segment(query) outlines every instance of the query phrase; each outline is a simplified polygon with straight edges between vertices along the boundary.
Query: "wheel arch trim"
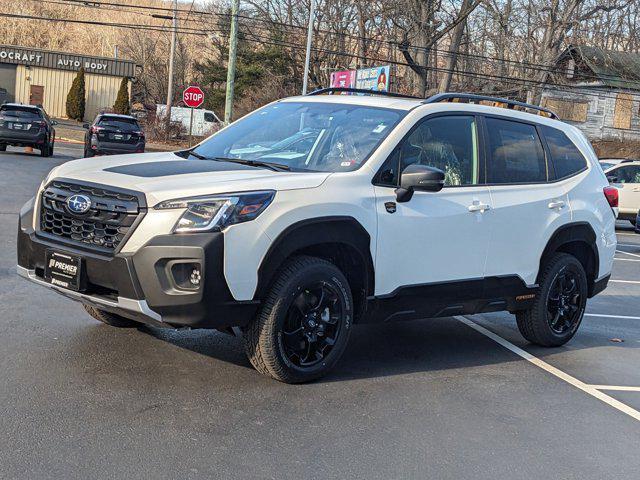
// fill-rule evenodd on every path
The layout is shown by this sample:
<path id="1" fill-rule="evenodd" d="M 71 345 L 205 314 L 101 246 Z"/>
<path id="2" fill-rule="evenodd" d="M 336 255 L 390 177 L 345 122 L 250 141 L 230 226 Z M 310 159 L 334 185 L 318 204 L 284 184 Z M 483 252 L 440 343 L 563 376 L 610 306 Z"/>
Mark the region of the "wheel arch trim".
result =
<path id="1" fill-rule="evenodd" d="M 254 295 L 254 299 L 260 299 L 265 295 L 277 271 L 287 258 L 296 252 L 311 247 L 332 244 L 343 244 L 357 251 L 360 255 L 366 271 L 365 285 L 367 295 L 371 295 L 374 290 L 374 266 L 371 251 L 371 236 L 361 223 L 352 216 L 327 216 L 311 218 L 296 222 L 290 225 L 280 233 L 272 243 L 260 263 L 258 270 L 258 282 Z"/>

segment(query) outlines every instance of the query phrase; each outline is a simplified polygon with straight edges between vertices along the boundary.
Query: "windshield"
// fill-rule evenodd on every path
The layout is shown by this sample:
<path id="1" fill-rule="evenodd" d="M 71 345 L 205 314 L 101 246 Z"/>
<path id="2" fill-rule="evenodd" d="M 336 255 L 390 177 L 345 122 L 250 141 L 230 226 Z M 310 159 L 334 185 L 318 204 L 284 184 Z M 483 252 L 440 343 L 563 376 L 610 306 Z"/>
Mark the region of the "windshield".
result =
<path id="1" fill-rule="evenodd" d="M 354 170 L 360 167 L 405 114 L 404 111 L 380 108 L 329 103 L 283 102 L 264 107 L 232 124 L 227 128 L 214 135 L 197 147 L 194 152 L 200 156 L 211 158 L 222 157 L 275 163 L 289 166 L 292 170 L 333 172 Z"/>
<path id="2" fill-rule="evenodd" d="M 9 117 L 13 118 L 17 118 L 21 120 L 39 120 L 42 118 L 39 111 L 35 109 L 30 108 L 12 107 L 5 107 L 0 110 L 0 118 L 5 118 Z"/>
<path id="3" fill-rule="evenodd" d="M 132 119 L 121 118 L 115 117 L 102 117 L 97 124 L 99 126 L 105 128 L 115 129 L 126 132 L 131 132 L 140 130 L 136 120 Z"/>

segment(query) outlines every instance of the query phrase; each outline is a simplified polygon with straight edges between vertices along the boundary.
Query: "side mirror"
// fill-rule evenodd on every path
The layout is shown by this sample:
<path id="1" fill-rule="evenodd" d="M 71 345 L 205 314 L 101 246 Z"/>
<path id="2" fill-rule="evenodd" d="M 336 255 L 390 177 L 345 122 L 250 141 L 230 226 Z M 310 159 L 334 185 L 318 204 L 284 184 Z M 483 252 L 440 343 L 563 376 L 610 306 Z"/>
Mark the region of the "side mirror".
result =
<path id="1" fill-rule="evenodd" d="M 88 129 L 90 128 L 90 124 L 88 123 L 84 123 L 83 126 L 84 129 Z"/>
<path id="2" fill-rule="evenodd" d="M 58 122 L 56 120 L 52 120 L 51 123 L 52 126 L 58 125 Z"/>
<path id="3" fill-rule="evenodd" d="M 610 174 L 612 175 L 606 175 L 607 180 L 611 183 L 618 183 L 619 181 L 618 177 L 614 174 Z"/>
<path id="4" fill-rule="evenodd" d="M 421 191 L 434 192 L 440 191 L 443 188 L 445 179 L 445 173 L 441 170 L 434 167 L 416 164 L 413 164 L 406 167 L 401 174 L 400 185 L 395 191 L 398 202 L 405 202 L 410 201 L 415 190 Z"/>

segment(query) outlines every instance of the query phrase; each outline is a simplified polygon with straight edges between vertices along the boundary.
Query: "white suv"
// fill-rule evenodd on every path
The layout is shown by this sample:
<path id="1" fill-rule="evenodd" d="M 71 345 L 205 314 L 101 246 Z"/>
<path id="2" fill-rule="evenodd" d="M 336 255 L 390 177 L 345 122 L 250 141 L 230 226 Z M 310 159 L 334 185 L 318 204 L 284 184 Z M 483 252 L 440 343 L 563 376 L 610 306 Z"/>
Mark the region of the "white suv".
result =
<path id="1" fill-rule="evenodd" d="M 243 334 L 249 359 L 257 370 L 284 382 L 301 382 L 320 377 L 335 365 L 345 348 L 354 323 L 385 322 L 506 310 L 515 314 L 520 332 L 530 341 L 543 346 L 561 346 L 575 334 L 583 316 L 587 299 L 607 287 L 616 246 L 615 225 L 617 190 L 610 186 L 589 143 L 576 128 L 551 118 L 551 111 L 498 98 L 508 109 L 476 104 L 485 97 L 448 93 L 425 100 L 386 95 L 329 95 L 341 89 L 328 89 L 303 97 L 289 98 L 267 105 L 221 130 L 191 150 L 75 160 L 52 169 L 35 196 L 21 211 L 18 244 L 18 273 L 83 304 L 92 317 L 113 326 L 132 326 L 141 323 L 173 327 L 212 328 Z M 527 113 L 517 108 L 537 109 L 548 116 Z"/>
<path id="2" fill-rule="evenodd" d="M 619 189 L 619 219 L 623 220 L 627 220 L 636 226 L 636 218 L 640 210 L 640 161 L 637 160 L 633 161 L 626 160 L 605 170 L 606 175 L 612 185 Z"/>

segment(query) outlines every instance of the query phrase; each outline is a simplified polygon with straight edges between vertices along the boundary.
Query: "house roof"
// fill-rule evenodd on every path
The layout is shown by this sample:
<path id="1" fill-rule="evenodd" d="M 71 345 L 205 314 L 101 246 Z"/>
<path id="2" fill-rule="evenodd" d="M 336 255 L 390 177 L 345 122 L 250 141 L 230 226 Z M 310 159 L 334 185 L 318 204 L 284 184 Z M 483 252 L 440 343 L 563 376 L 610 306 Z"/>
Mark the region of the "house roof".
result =
<path id="1" fill-rule="evenodd" d="M 561 57 L 570 55 L 577 63 L 581 61 L 597 76 L 604 86 L 627 89 L 640 90 L 640 53 L 606 50 L 596 47 L 573 45 L 567 48 Z"/>

